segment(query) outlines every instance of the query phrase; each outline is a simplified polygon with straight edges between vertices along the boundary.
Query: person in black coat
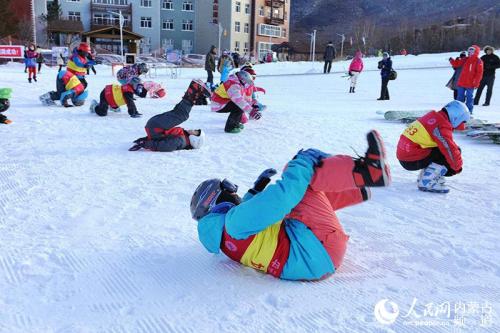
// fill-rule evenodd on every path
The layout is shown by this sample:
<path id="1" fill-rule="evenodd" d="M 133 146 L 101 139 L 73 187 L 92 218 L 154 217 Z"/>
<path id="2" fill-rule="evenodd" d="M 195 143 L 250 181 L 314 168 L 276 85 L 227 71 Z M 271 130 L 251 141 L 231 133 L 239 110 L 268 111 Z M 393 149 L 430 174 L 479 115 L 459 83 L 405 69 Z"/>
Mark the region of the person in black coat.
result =
<path id="1" fill-rule="evenodd" d="M 215 72 L 216 68 L 216 62 L 217 48 L 213 45 L 212 45 L 209 52 L 207 53 L 205 63 L 205 69 L 207 72 L 207 82 L 210 86 L 212 89 L 214 85 L 213 82 L 213 72 Z"/>
<path id="2" fill-rule="evenodd" d="M 482 81 L 481 79 L 480 85 L 476 93 L 474 100 L 474 105 L 478 105 L 483 90 L 486 85 L 487 87 L 486 98 L 485 102 L 482 106 L 489 106 L 491 100 L 495 78 L 495 72 L 497 68 L 500 68 L 500 58 L 494 54 L 494 49 L 490 46 L 485 46 L 484 50 L 485 54 L 481 58 L 484 67 Z"/>
<path id="3" fill-rule="evenodd" d="M 388 88 L 389 77 L 392 70 L 392 61 L 388 53 L 384 51 L 383 55 L 383 59 L 378 63 L 378 67 L 381 71 L 381 77 L 382 81 L 381 88 L 381 92 L 380 96 L 378 100 L 390 100 Z"/>
<path id="4" fill-rule="evenodd" d="M 327 45 L 324 52 L 324 62 L 325 60 L 324 67 L 324 73 L 330 73 L 333 59 L 335 59 L 336 55 L 335 48 L 332 41 L 330 41 Z"/>

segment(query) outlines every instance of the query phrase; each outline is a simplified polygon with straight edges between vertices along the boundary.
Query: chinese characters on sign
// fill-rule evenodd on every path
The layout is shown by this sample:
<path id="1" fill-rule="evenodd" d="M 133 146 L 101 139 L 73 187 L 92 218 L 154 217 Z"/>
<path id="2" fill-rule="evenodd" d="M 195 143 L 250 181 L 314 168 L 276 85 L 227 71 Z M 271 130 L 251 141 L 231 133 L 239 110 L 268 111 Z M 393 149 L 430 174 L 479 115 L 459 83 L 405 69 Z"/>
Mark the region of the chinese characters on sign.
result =
<path id="1" fill-rule="evenodd" d="M 0 58 L 23 58 L 24 56 L 24 46 L 14 45 L 0 45 Z"/>

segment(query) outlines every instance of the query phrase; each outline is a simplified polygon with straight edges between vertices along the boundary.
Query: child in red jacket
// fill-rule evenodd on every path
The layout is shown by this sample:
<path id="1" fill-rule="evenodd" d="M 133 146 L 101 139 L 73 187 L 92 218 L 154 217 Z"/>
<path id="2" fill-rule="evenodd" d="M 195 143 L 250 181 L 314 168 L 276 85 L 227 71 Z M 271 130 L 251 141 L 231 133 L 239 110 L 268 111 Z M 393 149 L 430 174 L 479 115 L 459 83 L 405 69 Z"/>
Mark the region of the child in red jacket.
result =
<path id="1" fill-rule="evenodd" d="M 458 129 L 463 128 L 465 122 L 471 118 L 467 107 L 464 103 L 457 101 L 453 101 L 444 106 L 441 111 L 431 111 L 411 124 L 407 128 L 400 137 L 397 149 L 397 157 L 403 167 L 407 170 L 413 171 L 418 170 L 422 170 L 418 178 L 418 190 L 439 193 L 448 193 L 449 189 L 445 184 L 444 176 L 449 177 L 461 172 L 463 163 L 460 149 L 454 141 L 452 133 L 453 129 Z"/>

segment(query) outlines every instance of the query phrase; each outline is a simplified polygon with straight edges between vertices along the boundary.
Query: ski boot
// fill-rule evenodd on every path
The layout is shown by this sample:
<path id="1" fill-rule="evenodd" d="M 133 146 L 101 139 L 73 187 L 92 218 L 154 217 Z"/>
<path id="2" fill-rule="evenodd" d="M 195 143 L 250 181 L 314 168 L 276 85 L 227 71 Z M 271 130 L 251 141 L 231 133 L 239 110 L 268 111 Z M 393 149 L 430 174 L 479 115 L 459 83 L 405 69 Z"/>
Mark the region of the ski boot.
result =
<path id="1" fill-rule="evenodd" d="M 40 96 L 39 95 L 39 99 L 43 105 L 49 106 L 53 106 L 57 104 L 52 100 L 50 91 L 49 92 L 44 94 Z"/>
<path id="2" fill-rule="evenodd" d="M 91 105 L 90 103 L 89 111 L 92 113 L 96 113 L 95 110 L 95 109 L 99 103 L 95 100 L 92 100 Z"/>
<path id="3" fill-rule="evenodd" d="M 360 187 L 376 187 L 389 186 L 391 179 L 389 166 L 386 160 L 386 154 L 383 141 L 380 135 L 376 130 L 372 130 L 367 134 L 368 148 L 364 157 L 361 157 L 354 159 L 354 164 L 353 175 L 356 185 Z"/>
<path id="4" fill-rule="evenodd" d="M 208 105 L 207 98 L 211 97 L 211 92 L 207 89 L 203 81 L 199 80 L 192 80 L 190 84 L 183 97 L 183 99 L 190 101 L 194 105 Z"/>
<path id="5" fill-rule="evenodd" d="M 440 193 L 448 193 L 449 189 L 446 185 L 444 176 L 447 172 L 447 168 L 445 166 L 434 163 L 432 163 L 420 173 L 417 185 L 419 190 L 427 192 Z"/>

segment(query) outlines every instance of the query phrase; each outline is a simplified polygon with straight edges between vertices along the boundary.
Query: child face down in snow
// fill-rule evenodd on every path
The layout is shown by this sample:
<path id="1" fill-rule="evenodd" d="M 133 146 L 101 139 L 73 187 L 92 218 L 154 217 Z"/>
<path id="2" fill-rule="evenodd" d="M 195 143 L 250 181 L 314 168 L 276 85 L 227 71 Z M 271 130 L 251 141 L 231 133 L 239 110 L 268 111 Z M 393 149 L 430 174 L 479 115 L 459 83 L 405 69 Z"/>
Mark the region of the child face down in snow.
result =
<path id="1" fill-rule="evenodd" d="M 381 137 L 376 131 L 371 131 L 367 136 L 369 147 L 364 157 L 356 159 L 345 155 L 330 155 L 315 149 L 301 150 L 287 165 L 280 180 L 275 184 L 268 186 L 271 177 L 277 173 L 274 169 L 265 170 L 257 179 L 252 189 L 241 199 L 237 196 L 237 187 L 228 180 L 212 179 L 205 181 L 198 186 L 191 200 L 191 212 L 194 219 L 198 221 L 198 231 L 199 239 L 207 250 L 212 253 L 223 252 L 230 258 L 245 265 L 283 279 L 298 280 L 317 280 L 328 276 L 341 266 L 346 249 L 348 238 L 338 220 L 335 210 L 360 203 L 368 199 L 370 195 L 369 186 L 388 186 L 390 182 L 390 172 L 385 160 L 385 151 Z"/>
<path id="2" fill-rule="evenodd" d="M 149 119 L 145 127 L 147 136 L 134 141 L 135 145 L 128 150 L 132 151 L 136 151 L 144 148 L 152 151 L 169 152 L 177 150 L 190 149 L 199 149 L 203 144 L 205 139 L 205 135 L 202 130 L 187 130 L 178 126 L 188 119 L 193 105 L 206 105 L 206 98 L 210 96 L 210 93 L 203 82 L 199 81 L 192 81 L 185 94 L 182 100 L 175 106 L 173 110 L 156 115 Z"/>
<path id="3" fill-rule="evenodd" d="M 453 139 L 453 129 L 463 129 L 466 123 L 470 118 L 468 110 L 464 103 L 457 101 L 453 101 L 444 106 L 440 112 L 432 111 L 417 120 L 408 126 L 401 136 L 397 148 L 397 157 L 403 167 L 408 171 L 423 170 L 420 174 L 418 180 L 418 188 L 423 191 L 446 193 L 450 190 L 445 186 L 443 177 L 447 177 L 452 176 L 461 172 L 463 163 L 460 149 Z"/>

